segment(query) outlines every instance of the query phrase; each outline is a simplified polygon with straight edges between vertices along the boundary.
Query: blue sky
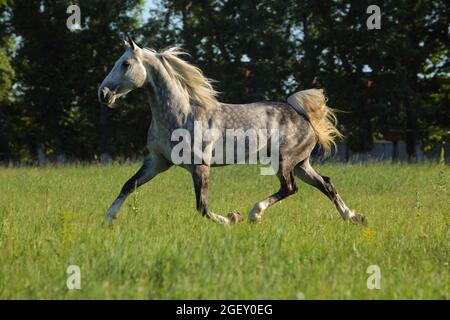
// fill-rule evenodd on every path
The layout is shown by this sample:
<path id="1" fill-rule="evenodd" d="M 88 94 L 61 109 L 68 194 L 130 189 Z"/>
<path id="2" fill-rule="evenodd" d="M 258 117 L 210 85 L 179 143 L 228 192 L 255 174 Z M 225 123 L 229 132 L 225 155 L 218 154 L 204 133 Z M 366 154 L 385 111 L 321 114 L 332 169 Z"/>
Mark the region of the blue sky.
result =
<path id="1" fill-rule="evenodd" d="M 150 15 L 148 13 L 150 9 L 155 7 L 159 1 L 157 0 L 145 0 L 143 16 L 146 21 Z"/>

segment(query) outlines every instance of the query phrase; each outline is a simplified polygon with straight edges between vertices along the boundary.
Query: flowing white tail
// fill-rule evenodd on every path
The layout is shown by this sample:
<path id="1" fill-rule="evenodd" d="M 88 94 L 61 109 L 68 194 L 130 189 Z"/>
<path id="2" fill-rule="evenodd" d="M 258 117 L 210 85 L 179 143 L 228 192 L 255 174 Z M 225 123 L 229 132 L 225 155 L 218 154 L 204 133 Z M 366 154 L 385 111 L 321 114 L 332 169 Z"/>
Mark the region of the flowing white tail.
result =
<path id="1" fill-rule="evenodd" d="M 335 139 L 343 136 L 336 127 L 337 121 L 334 111 L 326 105 L 326 98 L 322 89 L 308 89 L 310 90 L 305 90 L 295 93 L 288 97 L 287 102 L 298 111 L 304 114 L 308 118 L 317 137 L 319 143 L 325 150 L 328 153 L 332 145 L 335 145 Z"/>

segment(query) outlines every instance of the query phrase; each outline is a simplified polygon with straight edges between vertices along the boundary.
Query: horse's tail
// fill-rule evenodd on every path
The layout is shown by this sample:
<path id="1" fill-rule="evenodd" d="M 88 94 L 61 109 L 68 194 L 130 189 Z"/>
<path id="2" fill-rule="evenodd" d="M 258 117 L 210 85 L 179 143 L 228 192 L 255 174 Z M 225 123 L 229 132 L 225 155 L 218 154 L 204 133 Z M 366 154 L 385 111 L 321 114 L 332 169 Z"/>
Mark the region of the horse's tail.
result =
<path id="1" fill-rule="evenodd" d="M 326 98 L 322 89 L 310 89 L 295 93 L 288 97 L 287 102 L 299 112 L 303 114 L 308 118 L 315 133 L 318 139 L 318 143 L 324 148 L 326 153 L 329 153 L 331 146 L 335 146 L 335 139 L 343 136 L 336 127 L 337 121 L 334 110 L 326 105 Z"/>

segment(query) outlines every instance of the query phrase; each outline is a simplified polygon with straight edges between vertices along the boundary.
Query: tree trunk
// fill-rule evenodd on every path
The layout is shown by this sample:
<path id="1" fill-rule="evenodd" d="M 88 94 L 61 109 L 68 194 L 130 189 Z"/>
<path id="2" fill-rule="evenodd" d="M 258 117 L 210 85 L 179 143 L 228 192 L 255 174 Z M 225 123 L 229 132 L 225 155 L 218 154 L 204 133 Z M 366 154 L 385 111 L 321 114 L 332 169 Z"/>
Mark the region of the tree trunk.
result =
<path id="1" fill-rule="evenodd" d="M 38 166 L 45 166 L 47 162 L 46 154 L 45 152 L 45 148 L 43 144 L 42 143 L 38 143 L 37 146 L 36 153 L 38 164 Z"/>
<path id="2" fill-rule="evenodd" d="M 392 142 L 392 163 L 396 163 L 398 160 L 398 153 L 399 155 L 398 146 L 398 142 L 397 140 Z"/>
<path id="3" fill-rule="evenodd" d="M 406 111 L 407 115 L 407 119 L 406 142 L 406 146 L 408 157 L 408 162 L 412 162 L 416 160 L 416 152 L 417 130 L 417 119 L 415 110 L 413 105 L 408 97 L 405 102 Z"/>

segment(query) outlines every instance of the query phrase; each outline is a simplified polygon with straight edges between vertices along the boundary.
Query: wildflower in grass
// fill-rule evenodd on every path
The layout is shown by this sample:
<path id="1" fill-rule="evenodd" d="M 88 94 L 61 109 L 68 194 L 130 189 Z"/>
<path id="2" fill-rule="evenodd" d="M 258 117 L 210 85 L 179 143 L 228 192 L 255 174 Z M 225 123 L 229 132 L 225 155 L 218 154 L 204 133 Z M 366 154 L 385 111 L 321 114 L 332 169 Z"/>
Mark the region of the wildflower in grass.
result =
<path id="1" fill-rule="evenodd" d="M 367 228 L 363 229 L 361 236 L 364 243 L 371 244 L 373 244 L 375 240 L 376 236 L 376 231 L 371 228 Z"/>
<path id="2" fill-rule="evenodd" d="M 129 205 L 130 210 L 135 214 L 137 215 L 140 211 L 139 204 L 138 205 L 139 199 L 139 191 L 136 190 L 133 194 L 131 203 Z"/>

